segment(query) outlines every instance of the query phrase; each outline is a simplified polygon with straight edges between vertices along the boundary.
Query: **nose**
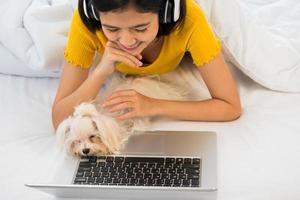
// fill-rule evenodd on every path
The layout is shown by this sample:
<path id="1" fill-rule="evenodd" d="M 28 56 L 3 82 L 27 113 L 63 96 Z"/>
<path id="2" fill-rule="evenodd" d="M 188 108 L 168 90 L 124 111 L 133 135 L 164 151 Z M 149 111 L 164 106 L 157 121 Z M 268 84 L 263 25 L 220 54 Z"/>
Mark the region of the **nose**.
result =
<path id="1" fill-rule="evenodd" d="M 119 38 L 119 42 L 124 46 L 130 48 L 130 47 L 135 45 L 137 40 L 134 37 L 131 33 L 127 32 L 123 32 L 120 36 Z"/>
<path id="2" fill-rule="evenodd" d="M 83 154 L 87 154 L 86 155 L 90 152 L 90 149 L 89 148 L 85 148 L 82 150 Z"/>

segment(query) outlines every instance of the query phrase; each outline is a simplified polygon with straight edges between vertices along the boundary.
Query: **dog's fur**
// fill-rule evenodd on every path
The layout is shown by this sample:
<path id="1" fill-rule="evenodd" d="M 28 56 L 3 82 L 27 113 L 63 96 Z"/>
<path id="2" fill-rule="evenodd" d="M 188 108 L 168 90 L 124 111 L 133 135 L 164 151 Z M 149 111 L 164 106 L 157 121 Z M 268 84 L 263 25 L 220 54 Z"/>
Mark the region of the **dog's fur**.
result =
<path id="1" fill-rule="evenodd" d="M 184 100 L 188 99 L 189 93 L 187 88 L 176 83 L 179 80 L 167 81 L 162 81 L 159 76 L 146 76 L 142 77 L 128 76 L 115 72 L 111 79 L 107 81 L 99 95 L 93 102 L 83 103 L 76 107 L 73 115 L 64 120 L 59 126 L 56 132 L 58 141 L 65 146 L 68 152 L 76 156 L 89 155 L 118 154 L 129 136 L 136 132 L 133 130 L 146 130 L 149 124 L 150 118 L 148 117 L 125 120 L 121 122 L 117 122 L 113 116 L 120 114 L 121 113 L 109 113 L 102 109 L 101 104 L 113 91 L 127 89 L 132 89 L 146 96 L 159 99 L 180 100 Z"/>

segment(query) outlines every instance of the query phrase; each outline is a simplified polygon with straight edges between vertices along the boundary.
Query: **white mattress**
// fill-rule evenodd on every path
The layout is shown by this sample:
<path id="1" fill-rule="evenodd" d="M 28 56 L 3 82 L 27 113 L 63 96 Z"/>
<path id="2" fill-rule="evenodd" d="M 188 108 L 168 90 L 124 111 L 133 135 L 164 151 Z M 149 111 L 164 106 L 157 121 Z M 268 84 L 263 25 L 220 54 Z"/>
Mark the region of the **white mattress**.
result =
<path id="1" fill-rule="evenodd" d="M 243 107 L 243 116 L 235 122 L 219 123 L 189 122 L 161 121 L 154 123 L 152 129 L 169 130 L 215 130 L 218 134 L 218 200 L 283 200 L 295 200 L 300 198 L 300 191 L 298 187 L 300 183 L 300 113 L 300 93 L 283 93 L 271 91 L 260 86 L 249 79 L 238 71 L 234 70 L 237 79 Z M 1 124 L 0 133 L 0 154 L 1 158 L 0 165 L 0 199 L 45 200 L 56 198 L 24 186 L 24 183 L 31 181 L 38 175 L 45 173 L 51 174 L 51 169 L 63 159 L 56 143 L 51 122 L 51 106 L 58 83 L 58 79 L 45 79 L 17 77 L 4 75 L 0 75 L 0 89 L 1 93 L 0 102 L 0 120 Z"/>

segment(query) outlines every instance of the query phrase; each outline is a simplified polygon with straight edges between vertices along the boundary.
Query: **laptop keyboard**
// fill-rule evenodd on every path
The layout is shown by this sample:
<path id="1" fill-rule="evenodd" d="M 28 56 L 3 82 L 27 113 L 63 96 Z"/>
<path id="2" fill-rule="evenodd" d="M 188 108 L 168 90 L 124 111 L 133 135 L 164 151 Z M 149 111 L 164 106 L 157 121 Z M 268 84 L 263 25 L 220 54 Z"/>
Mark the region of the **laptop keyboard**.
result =
<path id="1" fill-rule="evenodd" d="M 100 156 L 98 157 L 82 157 L 73 183 L 76 184 L 101 185 L 135 186 L 150 186 L 173 187 L 200 187 L 201 158 L 173 157 L 143 157 L 121 156 Z"/>

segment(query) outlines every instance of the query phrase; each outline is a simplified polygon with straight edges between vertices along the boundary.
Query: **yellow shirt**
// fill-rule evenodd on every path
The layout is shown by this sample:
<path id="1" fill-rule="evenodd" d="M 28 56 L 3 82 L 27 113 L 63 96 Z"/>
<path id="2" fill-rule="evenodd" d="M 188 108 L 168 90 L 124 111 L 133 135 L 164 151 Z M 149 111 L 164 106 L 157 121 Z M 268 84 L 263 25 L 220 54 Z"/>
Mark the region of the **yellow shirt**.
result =
<path id="1" fill-rule="evenodd" d="M 123 63 L 119 63 L 116 67 L 117 70 L 123 73 L 130 74 L 143 74 L 147 75 L 154 74 L 162 74 L 174 70 L 180 62 L 185 53 L 188 52 L 191 54 L 194 64 L 198 66 L 201 66 L 207 63 L 219 53 L 221 48 L 220 42 L 214 34 L 202 10 L 194 0 L 186 0 L 186 17 L 183 25 L 180 29 L 176 29 L 168 35 L 164 37 L 163 44 L 159 55 L 155 61 L 145 67 L 140 67 L 138 68 L 129 66 Z M 92 65 L 96 50 L 102 55 L 104 51 L 104 49 L 107 39 L 101 29 L 94 34 L 87 29 L 81 20 L 78 10 L 76 10 L 73 15 L 72 21 L 64 54 L 66 61 L 77 66 L 88 69 Z"/>

